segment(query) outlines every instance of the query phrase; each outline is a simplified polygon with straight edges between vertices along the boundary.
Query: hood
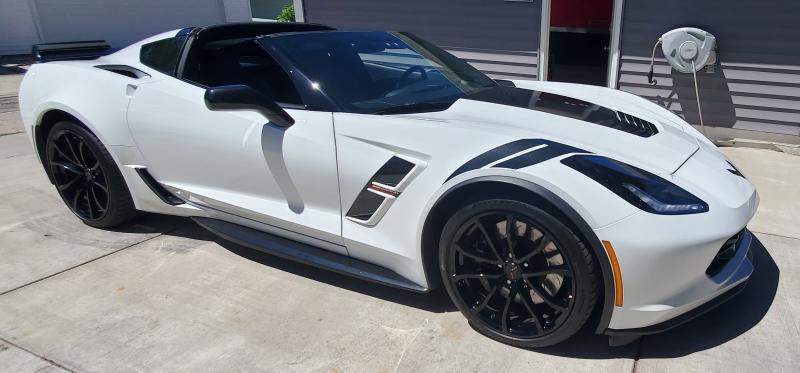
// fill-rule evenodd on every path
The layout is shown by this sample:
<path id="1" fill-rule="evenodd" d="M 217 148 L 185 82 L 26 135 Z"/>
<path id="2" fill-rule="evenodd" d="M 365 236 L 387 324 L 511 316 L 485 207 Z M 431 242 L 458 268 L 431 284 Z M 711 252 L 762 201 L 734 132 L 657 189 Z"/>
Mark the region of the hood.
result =
<path id="1" fill-rule="evenodd" d="M 505 133 L 520 138 L 538 138 L 553 141 L 608 157 L 661 174 L 672 174 L 699 149 L 697 140 L 668 118 L 624 100 L 614 100 L 610 89 L 600 89 L 608 94 L 603 97 L 596 95 L 598 88 L 571 84 L 565 89 L 557 84 L 548 84 L 556 88 L 539 87 L 535 90 L 515 87 L 497 87 L 468 96 L 457 101 L 445 111 L 413 115 L 438 119 L 492 134 Z M 580 92 L 585 87 L 587 92 Z"/>

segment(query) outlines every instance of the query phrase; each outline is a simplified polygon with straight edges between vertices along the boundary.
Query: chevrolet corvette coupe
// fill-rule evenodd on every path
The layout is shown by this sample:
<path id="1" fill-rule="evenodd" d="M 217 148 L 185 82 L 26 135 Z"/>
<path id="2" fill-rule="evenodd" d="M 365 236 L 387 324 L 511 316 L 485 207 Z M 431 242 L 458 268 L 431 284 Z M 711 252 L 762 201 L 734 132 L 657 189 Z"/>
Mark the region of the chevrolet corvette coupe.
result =
<path id="1" fill-rule="evenodd" d="M 642 98 L 608 88 L 541 81 L 493 80 L 453 55 L 410 33 L 342 31 L 316 24 L 252 23 L 188 28 L 160 34 L 114 52 L 102 41 L 36 45 L 33 50 L 37 61 L 26 74 L 20 90 L 20 106 L 26 130 L 51 182 L 72 212 L 89 226 L 102 228 L 124 223 L 141 211 L 192 217 L 202 227 L 238 244 L 366 280 L 416 292 L 444 289 L 475 330 L 502 342 L 521 347 L 540 347 L 562 342 L 586 326 L 618 343 L 678 325 L 741 291 L 753 269 L 747 224 L 756 210 L 759 198 L 753 186 L 711 142 L 678 116 Z"/>

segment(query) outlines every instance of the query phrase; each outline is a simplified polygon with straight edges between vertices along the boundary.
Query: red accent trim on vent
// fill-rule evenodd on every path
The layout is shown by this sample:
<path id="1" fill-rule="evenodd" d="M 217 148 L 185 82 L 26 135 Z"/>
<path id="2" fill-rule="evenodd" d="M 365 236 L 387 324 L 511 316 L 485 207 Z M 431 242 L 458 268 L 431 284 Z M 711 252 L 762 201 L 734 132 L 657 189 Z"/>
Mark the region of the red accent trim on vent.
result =
<path id="1" fill-rule="evenodd" d="M 396 197 L 400 195 L 401 193 L 397 191 L 391 190 L 377 185 L 373 183 L 371 183 L 367 188 L 372 190 L 375 191 L 386 194 Z"/>

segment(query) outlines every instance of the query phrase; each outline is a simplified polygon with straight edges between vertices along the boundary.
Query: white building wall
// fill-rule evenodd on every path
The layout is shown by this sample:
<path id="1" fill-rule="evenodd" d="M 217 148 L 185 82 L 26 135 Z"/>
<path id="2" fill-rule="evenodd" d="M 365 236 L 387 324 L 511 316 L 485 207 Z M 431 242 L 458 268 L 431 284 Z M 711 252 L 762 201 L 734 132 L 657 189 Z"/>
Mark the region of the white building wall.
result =
<path id="1" fill-rule="evenodd" d="M 112 47 L 119 48 L 157 33 L 183 27 L 230 22 L 251 21 L 249 0 L 48 0 L 0 0 L 0 54 L 29 53 L 32 44 L 67 41 L 100 39 L 108 41 Z"/>

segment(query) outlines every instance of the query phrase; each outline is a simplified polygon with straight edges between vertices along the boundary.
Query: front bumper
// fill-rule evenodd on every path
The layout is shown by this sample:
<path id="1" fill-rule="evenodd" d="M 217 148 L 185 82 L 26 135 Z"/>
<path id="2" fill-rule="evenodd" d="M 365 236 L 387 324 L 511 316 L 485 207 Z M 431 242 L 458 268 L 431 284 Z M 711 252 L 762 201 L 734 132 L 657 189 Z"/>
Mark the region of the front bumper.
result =
<path id="1" fill-rule="evenodd" d="M 614 306 L 605 331 L 636 330 L 642 331 L 662 329 L 691 316 L 682 317 L 676 321 L 671 321 L 725 295 L 730 295 L 731 290 L 746 282 L 753 270 L 752 262 L 747 256 L 753 236 L 745 230 L 734 256 L 723 266 L 710 270 L 709 266 L 730 239 L 743 231 L 755 213 L 759 203 L 759 197 L 752 184 L 744 178 L 731 172 L 731 166 L 719 150 L 702 148 L 673 174 L 661 176 L 709 203 L 709 212 L 684 215 L 659 215 L 641 211 L 612 224 L 594 230 L 597 237 L 612 244 L 618 260 L 623 286 L 623 306 Z"/>
<path id="2" fill-rule="evenodd" d="M 637 214 L 610 226 L 595 230 L 598 238 L 611 242 L 616 252 L 623 282 L 623 303 L 621 307 L 614 306 L 607 329 L 612 331 L 627 330 L 643 331 L 664 329 L 664 325 L 658 326 L 698 308 L 724 295 L 746 281 L 753 272 L 753 265 L 748 255 L 753 234 L 745 230 L 734 255 L 722 268 L 710 275 L 705 272 L 727 240 L 740 232 L 751 218 L 758 204 L 757 194 L 753 193 L 746 203 L 735 208 L 712 208 L 709 213 L 679 216 L 663 216 L 646 213 Z"/>
<path id="3" fill-rule="evenodd" d="M 611 336 L 636 336 L 660 333 L 676 327 L 700 316 L 733 298 L 743 290 L 749 277 L 753 271 L 753 255 L 750 247 L 752 240 L 752 233 L 745 229 L 744 234 L 736 249 L 736 255 L 729 261 L 725 267 L 712 278 L 722 282 L 719 289 L 705 297 L 694 302 L 660 312 L 658 317 L 666 320 L 655 324 L 641 327 L 624 329 L 617 329 L 609 328 L 604 333 Z"/>

